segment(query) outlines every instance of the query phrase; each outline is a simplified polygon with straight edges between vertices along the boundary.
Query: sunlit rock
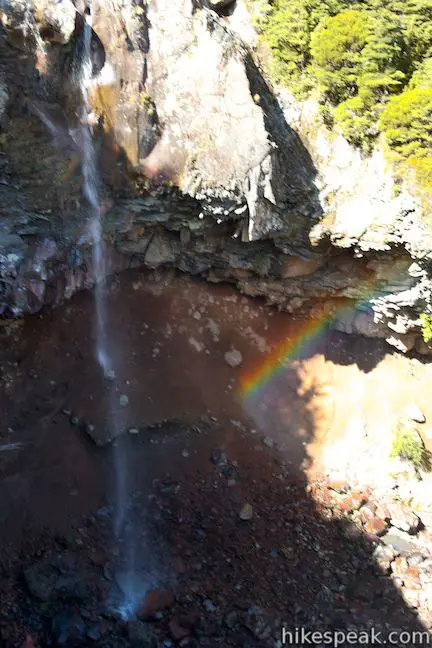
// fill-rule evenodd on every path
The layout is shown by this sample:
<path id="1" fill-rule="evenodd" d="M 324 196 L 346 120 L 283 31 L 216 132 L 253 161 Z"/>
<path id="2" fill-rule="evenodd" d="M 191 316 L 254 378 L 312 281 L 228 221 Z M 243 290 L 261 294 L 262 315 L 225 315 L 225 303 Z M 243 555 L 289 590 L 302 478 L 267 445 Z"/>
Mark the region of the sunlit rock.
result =
<path id="1" fill-rule="evenodd" d="M 56 2 L 49 0 L 7 0 L 1 5 L 2 21 L 7 30 L 22 31 L 25 37 L 35 35 L 35 30 L 40 33 L 40 37 L 45 40 L 64 44 L 68 42 L 75 28 L 76 9 L 71 0 L 60 0 Z"/>
<path id="2" fill-rule="evenodd" d="M 407 353 L 413 349 L 415 345 L 416 341 L 416 334 L 405 334 L 407 335 L 399 334 L 401 335 L 394 334 L 386 337 L 386 341 L 397 349 L 403 353 Z"/>
<path id="3" fill-rule="evenodd" d="M 406 408 L 406 414 L 409 419 L 418 423 L 425 423 L 426 419 L 424 414 L 420 408 L 419 406 L 414 403 L 410 403 Z"/>
<path id="4" fill-rule="evenodd" d="M 388 503 L 387 507 L 388 507 L 390 514 L 390 519 L 391 525 L 402 531 L 409 533 L 413 533 L 418 529 L 420 522 L 418 516 L 405 505 L 401 502 L 393 501 Z"/>
<path id="5" fill-rule="evenodd" d="M 75 29 L 75 24 L 76 10 L 71 0 L 60 0 L 54 4 L 51 0 L 34 0 L 36 11 L 36 17 L 41 34 L 48 40 L 55 41 L 63 44 L 69 41 Z"/>

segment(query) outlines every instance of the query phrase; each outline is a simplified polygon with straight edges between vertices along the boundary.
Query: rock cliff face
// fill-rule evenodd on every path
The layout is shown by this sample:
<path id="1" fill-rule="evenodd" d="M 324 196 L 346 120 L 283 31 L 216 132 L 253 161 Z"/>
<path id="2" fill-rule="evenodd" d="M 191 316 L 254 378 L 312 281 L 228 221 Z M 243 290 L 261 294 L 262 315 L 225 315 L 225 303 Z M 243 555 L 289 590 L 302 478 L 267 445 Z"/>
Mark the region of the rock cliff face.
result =
<path id="1" fill-rule="evenodd" d="M 380 152 L 366 161 L 341 138 L 328 133 L 318 122 L 313 104 L 297 105 L 288 94 L 277 94 L 260 71 L 254 56 L 255 35 L 246 7 L 241 1 L 95 0 L 90 4 L 93 18 L 92 56 L 94 77 L 91 92 L 93 134 L 100 172 L 100 192 L 109 272 L 140 264 L 154 268 L 165 266 L 200 275 L 212 281 L 230 281 L 247 294 L 262 296 L 282 309 L 302 314 L 325 302 L 335 313 L 335 325 L 346 331 L 383 337 L 402 350 L 429 351 L 420 340 L 418 315 L 430 304 L 432 237 L 419 206 L 404 188 L 397 191 Z M 0 310 L 4 314 L 35 312 L 93 283 L 86 205 L 82 197 L 81 158 L 75 76 L 86 3 L 67 0 L 3 0 L 0 4 L 2 31 L 0 46 L 0 213 Z"/>

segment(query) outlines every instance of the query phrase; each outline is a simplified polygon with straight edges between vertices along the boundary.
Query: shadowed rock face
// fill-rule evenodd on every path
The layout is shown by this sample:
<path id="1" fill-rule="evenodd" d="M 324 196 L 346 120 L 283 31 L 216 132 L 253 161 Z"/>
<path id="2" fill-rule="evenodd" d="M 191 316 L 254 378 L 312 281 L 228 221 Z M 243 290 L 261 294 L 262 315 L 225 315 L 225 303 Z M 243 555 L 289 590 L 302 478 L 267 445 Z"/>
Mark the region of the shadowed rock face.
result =
<path id="1" fill-rule="evenodd" d="M 336 323 L 346 331 L 385 338 L 402 350 L 412 349 L 419 338 L 418 314 L 430 303 L 430 233 L 419 215 L 419 207 L 406 192 L 394 197 L 392 180 L 379 157 L 364 161 L 340 138 L 329 139 L 308 104 L 301 109 L 288 95 L 277 96 L 254 61 L 252 24 L 242 2 L 192 2 L 92 1 L 94 83 L 91 89 L 93 135 L 103 186 L 101 190 L 110 272 L 141 263 L 150 267 L 173 266 L 214 281 L 231 281 L 247 294 L 265 296 L 269 302 L 291 312 L 311 310 L 315 301 L 346 300 L 356 307 Z M 93 282 L 81 174 L 82 152 L 77 137 L 77 94 L 72 75 L 78 50 L 84 3 L 10 0 L 1 9 L 4 37 L 0 43 L 0 119 L 3 154 L 0 159 L 1 228 L 0 237 L 1 312 L 36 312 L 45 304 L 54 303 Z M 418 341 L 418 350 L 427 351 Z"/>

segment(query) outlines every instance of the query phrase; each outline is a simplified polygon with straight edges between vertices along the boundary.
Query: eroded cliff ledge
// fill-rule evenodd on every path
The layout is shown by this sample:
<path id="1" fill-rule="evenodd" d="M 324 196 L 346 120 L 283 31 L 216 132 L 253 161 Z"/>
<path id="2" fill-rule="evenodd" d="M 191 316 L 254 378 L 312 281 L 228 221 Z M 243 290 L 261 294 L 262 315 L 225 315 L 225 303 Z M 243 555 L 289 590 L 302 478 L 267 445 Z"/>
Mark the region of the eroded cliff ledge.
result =
<path id="1" fill-rule="evenodd" d="M 92 42 L 94 82 L 92 93 L 94 143 L 101 175 L 100 191 L 109 273 L 135 265 L 176 268 L 215 281 L 232 281 L 246 294 L 261 296 L 282 309 L 301 314 L 325 303 L 338 314 L 335 325 L 346 331 L 385 338 L 400 349 L 429 352 L 420 337 L 418 315 L 430 304 L 432 236 L 421 208 L 405 189 L 397 190 L 380 152 L 365 160 L 342 139 L 318 124 L 314 104 L 297 105 L 289 95 L 277 94 L 258 67 L 254 56 L 255 34 L 243 2 L 93 0 L 92 7 L 94 32 Z M 2 33 L 0 45 L 0 212 L 0 309 L 3 315 L 33 313 L 93 283 L 87 208 L 82 197 L 81 150 L 77 126 L 78 93 L 73 81 L 79 50 L 85 4 L 68 0 L 5 0 L 0 6 Z M 355 305 L 340 313 L 340 304 Z"/>

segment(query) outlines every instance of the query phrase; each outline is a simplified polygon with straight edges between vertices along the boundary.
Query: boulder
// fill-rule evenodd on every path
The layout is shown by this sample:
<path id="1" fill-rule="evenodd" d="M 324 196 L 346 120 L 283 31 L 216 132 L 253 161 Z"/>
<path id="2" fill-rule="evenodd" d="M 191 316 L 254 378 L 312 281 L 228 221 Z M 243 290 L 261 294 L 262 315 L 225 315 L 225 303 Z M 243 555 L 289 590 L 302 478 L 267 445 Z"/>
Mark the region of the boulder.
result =
<path id="1" fill-rule="evenodd" d="M 421 424 L 426 422 L 425 416 L 421 409 L 414 403 L 409 403 L 405 410 L 406 416 L 413 421 Z"/>
<path id="2" fill-rule="evenodd" d="M 392 526 L 402 531 L 409 533 L 415 533 L 419 527 L 420 523 L 419 517 L 408 507 L 401 502 L 395 501 L 388 503 L 387 507 L 390 514 L 390 522 Z"/>
<path id="3" fill-rule="evenodd" d="M 397 555 L 397 551 L 390 545 L 378 544 L 374 550 L 373 555 L 376 562 L 380 568 L 384 573 L 388 573 L 390 566 L 394 560 Z"/>
<path id="4" fill-rule="evenodd" d="M 224 355 L 225 360 L 227 364 L 234 368 L 240 366 L 243 360 L 243 358 L 241 352 L 235 349 L 226 352 Z"/>
<path id="5" fill-rule="evenodd" d="M 407 553 L 411 552 L 416 551 L 417 545 L 414 541 L 412 536 L 396 528 L 393 527 L 388 530 L 388 532 L 380 538 L 385 545 L 393 547 L 396 552 L 401 553 Z"/>
<path id="6" fill-rule="evenodd" d="M 432 348 L 429 343 L 427 343 L 423 340 L 421 336 L 419 336 L 416 341 L 415 348 L 416 351 L 421 355 L 427 356 L 428 355 L 432 355 Z"/>
<path id="7" fill-rule="evenodd" d="M 85 575 L 80 573 L 77 569 L 70 565 L 66 565 L 61 558 L 52 560 L 44 560 L 26 569 L 24 574 L 26 583 L 31 594 L 40 601 L 51 602 L 62 599 L 84 600 L 88 594 L 88 588 Z"/>
<path id="8" fill-rule="evenodd" d="M 360 518 L 363 524 L 364 528 L 366 532 L 373 535 L 378 536 L 382 535 L 385 531 L 387 527 L 387 523 L 384 520 L 377 516 L 370 506 L 363 506 L 359 512 Z"/>
<path id="9" fill-rule="evenodd" d="M 174 601 L 174 596 L 171 590 L 163 588 L 156 588 L 148 591 L 142 601 L 139 605 L 137 611 L 137 616 L 141 618 L 150 618 L 157 612 L 165 609 L 171 606 Z"/>
<path id="10" fill-rule="evenodd" d="M 240 519 L 244 521 L 248 521 L 252 519 L 253 517 L 253 507 L 249 503 L 245 503 L 241 510 L 239 514 Z"/>
<path id="11" fill-rule="evenodd" d="M 416 343 L 417 336 L 414 334 L 396 334 L 396 333 L 387 337 L 386 336 L 386 341 L 392 346 L 403 353 L 407 353 L 413 349 Z"/>
<path id="12" fill-rule="evenodd" d="M 24 31 L 30 28 L 33 21 L 43 40 L 47 40 L 51 42 L 63 44 L 67 43 L 70 39 L 75 29 L 75 23 L 76 9 L 71 0 L 58 0 L 56 3 L 51 0 L 9 0 L 0 7 L 0 13 L 4 12 L 3 23 L 8 31 Z"/>
<path id="13" fill-rule="evenodd" d="M 61 44 L 67 43 L 70 39 L 75 29 L 75 25 L 76 9 L 71 0 L 57 0 L 57 2 L 52 2 L 52 0 L 33 0 L 35 7 L 35 14 L 41 36 L 52 42 L 57 42 Z"/>

